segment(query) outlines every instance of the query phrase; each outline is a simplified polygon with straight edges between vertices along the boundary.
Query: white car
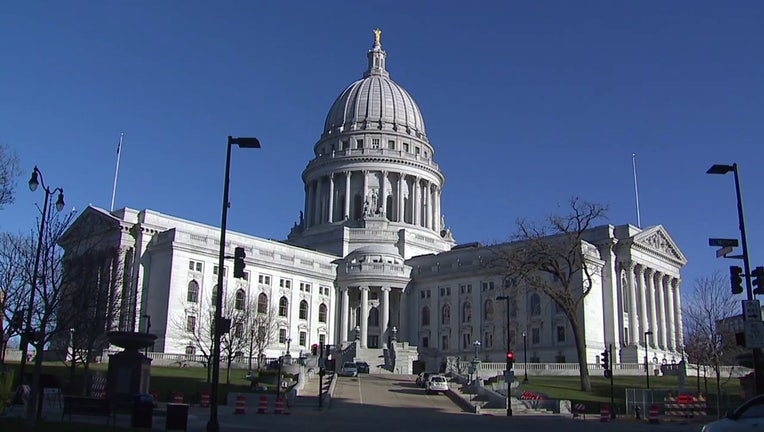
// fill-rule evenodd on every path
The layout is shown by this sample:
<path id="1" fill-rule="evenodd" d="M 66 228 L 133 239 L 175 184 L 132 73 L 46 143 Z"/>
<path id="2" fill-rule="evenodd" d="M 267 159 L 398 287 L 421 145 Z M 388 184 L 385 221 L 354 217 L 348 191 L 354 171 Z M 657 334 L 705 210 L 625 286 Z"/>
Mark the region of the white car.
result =
<path id="1" fill-rule="evenodd" d="M 445 377 L 441 375 L 431 375 L 428 379 L 425 385 L 425 392 L 428 394 L 433 393 L 444 392 L 448 392 L 448 383 Z"/>
<path id="2" fill-rule="evenodd" d="M 725 418 L 710 423 L 703 426 L 701 432 L 731 432 L 760 431 L 764 426 L 764 394 L 753 397 L 745 402 L 733 411 L 729 412 Z"/>
<path id="3" fill-rule="evenodd" d="M 345 376 L 354 377 L 358 375 L 358 370 L 357 365 L 353 362 L 344 362 L 339 372 L 340 377 L 341 376 Z"/>

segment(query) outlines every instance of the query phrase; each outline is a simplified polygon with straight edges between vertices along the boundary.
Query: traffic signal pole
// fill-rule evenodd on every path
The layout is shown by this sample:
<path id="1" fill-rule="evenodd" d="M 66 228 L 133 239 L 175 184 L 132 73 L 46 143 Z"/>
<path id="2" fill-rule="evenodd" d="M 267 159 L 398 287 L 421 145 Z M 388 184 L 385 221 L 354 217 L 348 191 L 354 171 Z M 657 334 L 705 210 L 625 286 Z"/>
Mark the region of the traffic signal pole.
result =
<path id="1" fill-rule="evenodd" d="M 318 407 L 320 410 L 323 406 L 323 383 L 324 369 L 324 365 L 322 364 L 324 356 L 324 345 L 322 342 L 319 346 L 319 357 L 318 361 L 319 365 L 319 386 L 318 403 Z"/>
<path id="2" fill-rule="evenodd" d="M 613 364 L 614 362 L 612 354 L 613 352 L 613 348 L 612 344 L 609 344 L 609 348 L 610 356 L 609 354 L 610 386 L 610 394 L 611 406 L 610 413 L 611 419 L 615 419 L 616 417 L 614 402 L 614 383 Z"/>

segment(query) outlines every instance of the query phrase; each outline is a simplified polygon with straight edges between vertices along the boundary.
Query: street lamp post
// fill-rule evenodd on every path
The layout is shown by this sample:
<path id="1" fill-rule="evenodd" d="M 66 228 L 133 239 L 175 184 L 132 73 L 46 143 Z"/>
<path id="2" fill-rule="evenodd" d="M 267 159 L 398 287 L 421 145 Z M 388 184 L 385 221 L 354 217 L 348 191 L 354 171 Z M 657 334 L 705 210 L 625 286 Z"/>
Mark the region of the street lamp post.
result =
<path id="1" fill-rule="evenodd" d="M 48 216 L 48 204 L 52 195 L 58 192 L 58 196 L 55 205 L 56 211 L 61 211 L 65 206 L 63 188 L 59 187 L 52 189 L 46 186 L 41 171 L 35 166 L 28 184 L 29 188 L 33 192 L 41 185 L 45 194 L 38 235 L 31 285 L 31 289 L 28 306 L 22 346 L 22 355 L 20 367 L 20 380 L 23 381 L 29 340 L 34 334 L 39 335 L 35 358 L 35 365 L 27 410 L 27 418 L 32 421 L 35 417 L 36 407 L 38 403 L 38 391 L 40 375 L 42 364 L 42 342 L 43 329 L 35 333 L 32 328 L 32 319 L 35 308 L 35 297 L 37 289 L 37 284 L 45 223 Z"/>
<path id="2" fill-rule="evenodd" d="M 285 357 L 288 361 L 291 359 L 290 349 L 290 345 L 292 341 L 291 337 L 288 337 L 286 340 L 287 347 Z"/>
<path id="3" fill-rule="evenodd" d="M 511 385 L 510 378 L 510 373 L 512 369 L 512 363 L 515 359 L 510 357 L 511 348 L 510 325 L 510 309 L 509 296 L 497 296 L 496 299 L 505 301 L 506 319 L 506 347 L 507 351 L 506 356 L 506 372 L 507 394 L 507 402 L 506 415 L 511 416 L 513 415 L 510 397 L 510 389 Z M 477 356 L 477 350 L 476 352 L 476 358 Z"/>
<path id="4" fill-rule="evenodd" d="M 733 163 L 732 165 L 718 164 L 714 164 L 707 170 L 707 174 L 725 174 L 733 171 L 735 184 L 737 203 L 737 208 L 739 223 L 739 227 L 741 235 L 742 255 L 744 266 L 746 285 L 747 300 L 755 300 L 752 288 L 750 266 L 745 225 L 744 215 L 739 177 L 739 172 L 737 164 Z M 752 348 L 752 358 L 754 375 L 754 379 L 756 394 L 764 393 L 764 376 L 760 369 L 761 348 Z"/>
<path id="5" fill-rule="evenodd" d="M 522 334 L 523 338 L 524 366 L 524 382 L 526 383 L 528 382 L 527 365 L 527 335 L 525 330 Z"/>
<path id="6" fill-rule="evenodd" d="M 218 421 L 218 396 L 220 352 L 220 345 L 223 296 L 223 280 L 225 253 L 225 243 L 227 219 L 227 211 L 230 204 L 228 200 L 230 177 L 230 169 L 231 147 L 235 144 L 242 148 L 261 148 L 258 138 L 236 137 L 228 136 L 226 159 L 222 209 L 218 273 L 217 278 L 217 292 L 213 324 L 214 332 L 212 352 L 212 379 L 210 395 L 210 417 L 207 424 L 207 432 L 219 432 L 220 428 Z"/>
<path id="7" fill-rule="evenodd" d="M 646 383 L 647 389 L 650 389 L 649 374 L 649 363 L 648 343 L 647 338 L 648 336 L 653 334 L 654 333 L 650 330 L 644 332 L 645 355 L 645 359 L 646 379 Z"/>

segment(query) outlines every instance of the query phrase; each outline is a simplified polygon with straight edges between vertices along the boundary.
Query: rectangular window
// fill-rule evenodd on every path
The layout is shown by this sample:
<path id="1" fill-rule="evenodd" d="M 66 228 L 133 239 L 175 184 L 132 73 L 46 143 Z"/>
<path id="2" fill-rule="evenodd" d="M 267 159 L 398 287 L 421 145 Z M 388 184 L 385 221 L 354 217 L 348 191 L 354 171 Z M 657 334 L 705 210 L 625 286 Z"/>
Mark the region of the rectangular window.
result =
<path id="1" fill-rule="evenodd" d="M 202 262 L 191 260 L 189 262 L 189 270 L 198 272 L 202 272 L 203 268 L 203 266 Z"/>
<path id="2" fill-rule="evenodd" d="M 565 327 L 563 326 L 557 326 L 557 341 L 560 342 L 565 342 Z"/>
<path id="3" fill-rule="evenodd" d="M 271 282 L 271 278 L 269 275 L 265 275 L 261 274 L 258 277 L 258 283 L 264 285 L 268 285 L 269 287 Z"/>
<path id="4" fill-rule="evenodd" d="M 440 295 L 441 297 L 445 296 L 445 288 L 440 288 Z"/>
<path id="5" fill-rule="evenodd" d="M 281 278 L 279 283 L 279 287 L 287 289 L 291 289 L 291 280 Z"/>
<path id="6" fill-rule="evenodd" d="M 361 139 L 357 140 L 356 141 L 356 149 L 362 149 L 364 141 Z"/>
<path id="7" fill-rule="evenodd" d="M 445 335 L 443 336 L 442 337 L 442 350 L 446 351 L 447 350 L 449 349 L 448 344 L 448 337 L 449 336 Z"/>
<path id="8" fill-rule="evenodd" d="M 344 150 L 349 149 L 349 142 L 346 140 L 344 140 L 340 142 L 340 146 L 339 150 Z"/>
<path id="9" fill-rule="evenodd" d="M 446 295 L 449 296 L 451 295 L 450 287 L 447 287 L 446 290 Z"/>
<path id="10" fill-rule="evenodd" d="M 281 328 L 280 330 L 279 328 L 279 343 L 282 344 L 286 343 L 286 338 L 287 332 L 285 328 Z"/>
<path id="11" fill-rule="evenodd" d="M 418 154 L 416 155 L 420 154 L 420 147 L 416 146 L 418 147 L 415 147 L 415 154 Z"/>
<path id="12" fill-rule="evenodd" d="M 216 275 L 218 274 L 218 270 L 219 268 L 217 265 L 213 267 L 213 274 Z M 224 267 L 223 271 L 223 275 L 226 276 L 227 274 L 227 267 Z"/>
<path id="13" fill-rule="evenodd" d="M 187 316 L 186 331 L 191 332 L 195 332 L 196 322 L 196 317 L 192 315 Z"/>
<path id="14" fill-rule="evenodd" d="M 328 287 L 319 287 L 319 292 L 323 295 L 327 296 L 330 294 L 329 289 Z"/>
<path id="15" fill-rule="evenodd" d="M 249 273 L 248 271 L 244 271 L 243 275 L 242 280 L 247 281 L 249 280 Z"/>
<path id="16" fill-rule="evenodd" d="M 425 349 L 426 348 L 429 346 L 429 338 L 426 336 L 425 335 L 422 339 L 422 345 Z"/>
<path id="17" fill-rule="evenodd" d="M 395 149 L 395 141 L 391 140 L 389 140 L 388 143 L 388 149 L 393 150 Z"/>
<path id="18" fill-rule="evenodd" d="M 540 344 L 540 329 L 538 328 L 535 328 L 531 329 L 531 344 L 536 345 Z"/>
<path id="19" fill-rule="evenodd" d="M 302 331 L 299 334 L 299 345 L 302 346 L 306 346 L 307 334 L 306 332 Z"/>
<path id="20" fill-rule="evenodd" d="M 372 139 L 372 148 L 375 149 L 379 149 L 380 147 L 380 140 L 378 139 Z"/>
<path id="21" fill-rule="evenodd" d="M 319 344 L 325 344 L 326 336 L 324 334 L 320 334 L 319 337 Z"/>
<path id="22" fill-rule="evenodd" d="M 300 285 L 300 291 L 307 292 L 309 293 L 311 290 L 311 284 L 309 283 L 301 282 Z"/>
<path id="23" fill-rule="evenodd" d="M 470 348 L 472 343 L 471 338 L 471 334 L 467 333 L 464 333 L 463 336 L 463 347 L 461 348 L 465 349 Z"/>
<path id="24" fill-rule="evenodd" d="M 410 148 L 408 143 L 403 143 L 403 148 L 405 152 L 409 152 L 409 148 Z"/>
<path id="25" fill-rule="evenodd" d="M 426 295 L 425 291 L 421 291 L 420 294 L 422 299 L 426 298 L 425 297 L 425 293 Z"/>

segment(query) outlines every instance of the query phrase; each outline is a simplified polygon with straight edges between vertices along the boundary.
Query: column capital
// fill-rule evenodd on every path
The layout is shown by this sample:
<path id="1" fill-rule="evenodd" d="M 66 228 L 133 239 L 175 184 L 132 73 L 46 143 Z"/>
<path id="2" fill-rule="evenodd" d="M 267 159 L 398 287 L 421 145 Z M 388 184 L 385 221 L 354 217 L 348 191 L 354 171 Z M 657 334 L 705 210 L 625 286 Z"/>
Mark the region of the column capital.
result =
<path id="1" fill-rule="evenodd" d="M 671 277 L 670 284 L 672 288 L 677 289 L 678 289 L 681 282 L 681 279 L 676 277 Z"/>
<path id="2" fill-rule="evenodd" d="M 619 266 L 623 269 L 627 271 L 633 271 L 634 269 L 635 263 L 631 261 L 620 261 L 619 264 Z"/>
<path id="3" fill-rule="evenodd" d="M 644 265 L 639 263 L 634 265 L 634 269 L 637 275 L 642 276 L 646 269 L 646 265 L 645 267 Z"/>
<path id="4" fill-rule="evenodd" d="M 364 175 L 368 175 L 370 171 L 371 170 L 369 170 L 365 169 L 367 170 L 362 170 L 362 171 Z"/>
<path id="5" fill-rule="evenodd" d="M 359 290 L 363 292 L 365 291 L 367 292 L 369 291 L 369 287 L 367 286 L 361 286 L 360 285 Z"/>
<path id="6" fill-rule="evenodd" d="M 350 177 L 352 173 L 352 171 L 350 170 L 347 170 L 343 171 L 343 174 L 348 177 Z"/>
<path id="7" fill-rule="evenodd" d="M 334 172 L 330 172 L 332 173 L 329 173 L 328 177 L 331 179 L 333 179 L 335 173 Z"/>
<path id="8" fill-rule="evenodd" d="M 350 288 L 346 286 L 344 287 L 340 287 L 340 292 L 341 294 L 345 294 L 348 293 L 349 289 Z"/>
<path id="9" fill-rule="evenodd" d="M 382 292 L 390 292 L 391 290 L 391 288 L 389 287 L 382 287 L 380 288 Z"/>

